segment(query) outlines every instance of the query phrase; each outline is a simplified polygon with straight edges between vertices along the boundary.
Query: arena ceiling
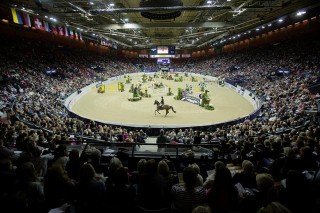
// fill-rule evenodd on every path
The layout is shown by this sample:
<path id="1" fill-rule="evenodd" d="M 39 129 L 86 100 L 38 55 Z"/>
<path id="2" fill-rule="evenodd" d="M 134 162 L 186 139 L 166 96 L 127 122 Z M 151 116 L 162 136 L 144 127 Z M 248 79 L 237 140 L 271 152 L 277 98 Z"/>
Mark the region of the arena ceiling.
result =
<path id="1" fill-rule="evenodd" d="M 10 0 L 9 4 L 30 9 L 42 16 L 53 16 L 61 23 L 83 30 L 83 34 L 102 36 L 128 48 L 148 48 L 153 45 L 175 45 L 179 48 L 193 48 L 200 47 L 213 42 L 226 36 L 231 36 L 254 28 L 288 14 L 295 13 L 300 10 L 319 6 L 319 0 L 202 0 Z"/>

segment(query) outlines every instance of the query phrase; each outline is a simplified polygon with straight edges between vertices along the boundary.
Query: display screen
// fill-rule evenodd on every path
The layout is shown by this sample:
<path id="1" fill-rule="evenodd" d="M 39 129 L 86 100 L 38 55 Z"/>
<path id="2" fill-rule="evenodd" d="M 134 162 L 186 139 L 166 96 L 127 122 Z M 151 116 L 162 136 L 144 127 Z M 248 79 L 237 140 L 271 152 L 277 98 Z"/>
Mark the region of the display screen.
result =
<path id="1" fill-rule="evenodd" d="M 169 46 L 153 46 L 150 50 L 150 55 L 175 55 L 175 46 L 167 45 Z"/>
<path id="2" fill-rule="evenodd" d="M 168 46 L 158 46 L 157 49 L 157 54 L 168 54 L 169 53 L 169 49 Z"/>
<path id="3" fill-rule="evenodd" d="M 158 58 L 157 60 L 157 64 L 160 65 L 166 65 L 170 64 L 170 59 L 168 58 Z"/>

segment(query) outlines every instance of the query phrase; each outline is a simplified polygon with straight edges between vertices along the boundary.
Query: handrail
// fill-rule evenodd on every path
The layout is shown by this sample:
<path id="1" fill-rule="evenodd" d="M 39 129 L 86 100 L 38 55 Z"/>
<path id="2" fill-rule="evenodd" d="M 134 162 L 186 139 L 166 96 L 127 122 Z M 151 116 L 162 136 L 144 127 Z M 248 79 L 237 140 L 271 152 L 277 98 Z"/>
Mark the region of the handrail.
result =
<path id="1" fill-rule="evenodd" d="M 135 149 L 136 146 L 157 146 L 159 149 L 159 146 L 165 146 L 162 148 L 174 148 L 175 156 L 178 159 L 179 155 L 188 150 L 197 151 L 193 149 L 193 147 L 197 147 L 204 149 L 206 149 L 206 152 L 202 152 L 202 154 L 205 153 L 210 153 L 213 157 L 214 153 L 214 149 L 212 148 L 216 148 L 217 143 L 212 143 L 190 144 L 180 144 L 182 143 L 174 144 L 166 143 L 162 144 L 148 143 L 138 143 L 116 142 L 94 141 L 89 141 L 85 142 L 81 141 L 73 140 L 71 141 L 60 141 L 59 143 L 63 144 L 64 143 L 75 143 L 79 145 L 79 143 L 83 145 L 84 146 L 82 150 L 83 153 L 87 151 L 88 147 L 90 147 L 90 145 L 95 146 L 102 146 L 107 148 L 108 146 L 111 150 L 113 147 L 122 148 L 128 148 L 128 151 L 131 151 L 131 157 L 136 157 L 137 155 L 138 150 Z M 163 151 L 166 153 L 173 153 L 173 151 Z M 188 148 L 186 149 L 180 150 L 180 148 Z M 114 151 L 119 151 L 119 149 L 114 149 Z M 71 148 L 74 145 L 70 145 Z"/>

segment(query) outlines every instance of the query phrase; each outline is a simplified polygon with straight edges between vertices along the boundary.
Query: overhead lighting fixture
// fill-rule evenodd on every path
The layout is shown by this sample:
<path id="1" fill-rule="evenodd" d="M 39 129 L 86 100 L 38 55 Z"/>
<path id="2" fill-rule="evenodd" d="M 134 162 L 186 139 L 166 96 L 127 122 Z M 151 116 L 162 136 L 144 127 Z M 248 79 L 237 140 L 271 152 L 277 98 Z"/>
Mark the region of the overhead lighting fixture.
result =
<path id="1" fill-rule="evenodd" d="M 49 18 L 49 19 L 55 22 L 57 22 L 57 19 L 52 17 Z"/>
<path id="2" fill-rule="evenodd" d="M 111 7 L 114 7 L 116 5 L 112 3 L 108 5 Z"/>
<path id="3" fill-rule="evenodd" d="M 283 22 L 283 19 L 279 19 L 278 22 Z"/>
<path id="4" fill-rule="evenodd" d="M 212 4 L 212 2 L 213 1 L 209 0 L 207 2 L 207 4 Z"/>
<path id="5" fill-rule="evenodd" d="M 94 2 L 90 2 L 90 5 L 94 5 Z"/>
<path id="6" fill-rule="evenodd" d="M 299 12 L 298 11 L 296 15 L 298 16 L 300 16 L 307 13 L 304 11 L 300 11 Z"/>
<path id="7" fill-rule="evenodd" d="M 268 27 L 271 27 L 272 25 L 273 24 L 268 24 Z"/>
<path id="8" fill-rule="evenodd" d="M 233 17 L 235 17 L 241 14 L 245 11 L 247 10 L 245 8 L 241 8 L 243 9 L 235 10 L 233 11 L 234 15 L 233 13 Z"/>

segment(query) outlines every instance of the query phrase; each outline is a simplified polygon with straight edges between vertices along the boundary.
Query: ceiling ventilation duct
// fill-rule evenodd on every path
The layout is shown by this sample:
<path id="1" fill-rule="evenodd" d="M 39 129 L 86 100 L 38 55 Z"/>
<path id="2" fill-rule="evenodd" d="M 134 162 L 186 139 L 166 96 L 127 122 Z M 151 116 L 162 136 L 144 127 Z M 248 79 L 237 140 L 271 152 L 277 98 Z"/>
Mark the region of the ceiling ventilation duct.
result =
<path id="1" fill-rule="evenodd" d="M 174 19 L 180 16 L 181 15 L 181 11 L 166 11 L 166 9 L 161 9 L 163 10 L 148 12 L 149 11 L 143 12 L 141 12 L 141 15 L 145 18 L 152 20 L 163 20 Z M 167 8 L 178 6 L 183 6 L 183 4 L 181 0 L 141 0 L 140 5 L 140 7 L 146 8 L 151 7 L 149 8 L 160 7 L 164 8 L 169 7 Z"/>

